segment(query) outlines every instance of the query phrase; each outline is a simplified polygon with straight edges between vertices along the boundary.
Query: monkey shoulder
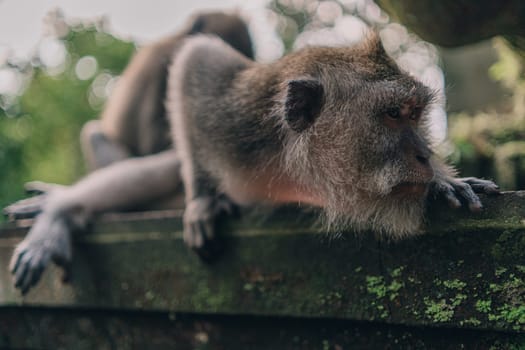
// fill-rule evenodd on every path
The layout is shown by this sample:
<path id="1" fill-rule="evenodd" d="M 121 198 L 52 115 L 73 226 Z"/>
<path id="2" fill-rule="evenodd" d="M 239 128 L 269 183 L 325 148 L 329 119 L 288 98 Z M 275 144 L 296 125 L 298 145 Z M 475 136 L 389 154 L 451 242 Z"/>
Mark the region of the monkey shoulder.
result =
<path id="1" fill-rule="evenodd" d="M 236 75 L 251 65 L 252 61 L 247 58 L 218 37 L 211 35 L 196 35 L 185 39 L 177 54 L 174 58 L 169 69 L 169 87 L 170 91 L 180 92 L 184 93 L 190 97 L 196 97 L 203 98 L 208 96 L 212 98 L 221 93 L 231 86 Z"/>

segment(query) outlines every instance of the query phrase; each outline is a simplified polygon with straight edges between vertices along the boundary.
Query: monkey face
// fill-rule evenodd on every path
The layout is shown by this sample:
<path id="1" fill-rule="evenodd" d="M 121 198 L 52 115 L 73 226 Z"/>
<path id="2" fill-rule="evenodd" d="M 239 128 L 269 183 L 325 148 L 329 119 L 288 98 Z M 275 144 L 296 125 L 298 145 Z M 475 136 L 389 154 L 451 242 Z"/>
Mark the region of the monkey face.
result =
<path id="1" fill-rule="evenodd" d="M 421 224 L 425 201 L 434 172 L 429 161 L 432 153 L 429 147 L 426 114 L 433 101 L 433 94 L 429 89 L 400 70 L 377 43 L 368 43 L 365 47 L 352 50 L 331 51 L 328 63 L 322 61 L 327 52 L 321 52 L 315 68 L 315 79 L 301 79 L 309 83 L 300 84 L 300 89 L 288 87 L 287 123 L 294 132 L 293 143 L 287 154 L 288 165 L 308 188 L 315 188 L 318 196 L 325 198 L 328 222 L 337 226 L 350 223 L 355 227 L 370 227 L 399 236 L 417 231 Z"/>
<path id="2" fill-rule="evenodd" d="M 435 174 L 429 161 L 431 153 L 425 140 L 424 126 L 420 125 L 421 121 L 413 121 L 401 104 L 396 114 L 372 113 L 372 110 L 350 113 L 320 117 L 317 125 L 312 128 L 310 148 L 310 162 L 319 166 L 312 170 L 313 187 L 317 186 L 318 190 L 326 199 L 327 222 L 336 230 L 349 225 L 358 229 L 371 227 L 390 236 L 399 237 L 417 232 L 421 226 L 429 184 Z"/>
<path id="3" fill-rule="evenodd" d="M 432 153 L 428 145 L 426 124 L 426 113 L 432 96 L 426 87 L 421 84 L 406 77 L 402 77 L 397 81 L 377 82 L 374 87 L 375 91 L 381 96 L 381 101 L 368 97 L 370 107 L 368 116 L 360 116 L 368 121 L 367 126 L 375 140 L 371 142 L 365 142 L 362 147 L 358 149 L 361 154 L 355 156 L 369 168 L 370 173 L 375 174 L 374 178 L 377 193 L 381 195 L 390 194 L 396 196 L 424 197 L 428 186 L 434 175 L 429 160 Z M 374 187 L 374 180 L 370 186 Z M 375 95 L 369 92 L 368 96 Z"/>
<path id="4" fill-rule="evenodd" d="M 400 73 L 388 80 L 380 79 L 371 80 L 369 76 L 364 80 L 354 78 L 342 80 L 340 91 L 330 89 L 324 95 L 324 105 L 316 124 L 312 127 L 311 138 L 319 151 L 311 151 L 315 155 L 322 152 L 317 158 L 327 168 L 333 169 L 330 178 L 336 179 L 337 183 L 350 184 L 354 190 L 364 192 L 369 196 L 383 197 L 388 195 L 412 197 L 419 199 L 425 196 L 427 187 L 433 177 L 433 171 L 429 159 L 432 153 L 427 142 L 426 113 L 432 100 L 432 94 L 427 87 L 407 76 Z M 352 94 L 344 96 L 345 91 Z"/>

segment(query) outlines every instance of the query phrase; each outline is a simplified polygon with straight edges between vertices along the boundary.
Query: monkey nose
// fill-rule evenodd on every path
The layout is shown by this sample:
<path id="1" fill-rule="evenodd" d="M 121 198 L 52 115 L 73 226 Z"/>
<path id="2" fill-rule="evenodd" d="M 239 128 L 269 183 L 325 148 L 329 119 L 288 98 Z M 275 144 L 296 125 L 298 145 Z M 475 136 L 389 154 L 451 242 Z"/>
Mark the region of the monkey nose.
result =
<path id="1" fill-rule="evenodd" d="M 425 182 L 429 181 L 433 178 L 434 174 L 434 172 L 430 164 L 429 157 L 429 156 L 424 155 L 420 154 L 416 154 L 415 157 L 416 161 L 415 168 L 420 175 L 422 177 L 418 180 Z"/>

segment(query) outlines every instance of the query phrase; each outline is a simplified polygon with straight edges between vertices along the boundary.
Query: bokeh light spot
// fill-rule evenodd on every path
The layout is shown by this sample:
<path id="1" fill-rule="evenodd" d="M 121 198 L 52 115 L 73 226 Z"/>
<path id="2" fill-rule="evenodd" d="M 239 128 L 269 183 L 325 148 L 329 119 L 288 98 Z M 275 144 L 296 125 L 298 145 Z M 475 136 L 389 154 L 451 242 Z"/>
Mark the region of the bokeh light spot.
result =
<path id="1" fill-rule="evenodd" d="M 98 63 L 95 57 L 91 56 L 85 56 L 80 58 L 77 63 L 75 67 L 75 72 L 79 80 L 87 80 L 93 77 L 97 71 L 98 67 Z"/>

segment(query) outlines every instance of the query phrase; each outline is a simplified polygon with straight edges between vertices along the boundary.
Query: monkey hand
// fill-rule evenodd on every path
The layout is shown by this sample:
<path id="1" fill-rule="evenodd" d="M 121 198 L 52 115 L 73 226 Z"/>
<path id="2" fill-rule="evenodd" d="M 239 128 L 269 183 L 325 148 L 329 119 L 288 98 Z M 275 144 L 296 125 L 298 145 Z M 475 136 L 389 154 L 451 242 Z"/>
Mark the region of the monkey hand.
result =
<path id="1" fill-rule="evenodd" d="M 183 236 L 185 244 L 196 251 L 203 260 L 209 261 L 215 258 L 220 252 L 221 248 L 216 236 L 217 225 L 219 217 L 225 214 L 230 215 L 235 213 L 237 207 L 227 197 L 223 196 L 216 197 L 212 196 L 202 196 L 187 202 L 183 218 Z"/>
<path id="2" fill-rule="evenodd" d="M 461 206 L 462 202 L 466 202 L 470 210 L 474 212 L 480 211 L 483 207 L 481 202 L 476 193 L 482 193 L 490 195 L 499 194 L 499 186 L 489 180 L 478 179 L 474 177 L 462 178 L 457 178 L 449 176 L 444 176 L 434 180 L 431 185 L 431 193 L 436 197 L 443 196 L 451 207 L 456 208 Z"/>
<path id="3" fill-rule="evenodd" d="M 10 262 L 10 272 L 12 273 L 15 287 L 21 290 L 22 294 L 27 293 L 39 280 L 46 266 L 52 261 L 64 269 L 63 281 L 68 281 L 70 277 L 70 265 L 72 257 L 72 243 L 71 235 L 72 229 L 65 216 L 58 212 L 45 212 L 38 216 L 36 220 L 25 239 L 16 247 Z"/>
<path id="4" fill-rule="evenodd" d="M 25 183 L 24 187 L 27 193 L 32 194 L 36 194 L 36 196 L 18 201 L 4 208 L 3 213 L 7 216 L 10 221 L 14 221 L 18 219 L 32 218 L 39 214 L 44 208 L 47 198 L 50 193 L 54 193 L 64 188 L 65 186 L 36 181 Z"/>

